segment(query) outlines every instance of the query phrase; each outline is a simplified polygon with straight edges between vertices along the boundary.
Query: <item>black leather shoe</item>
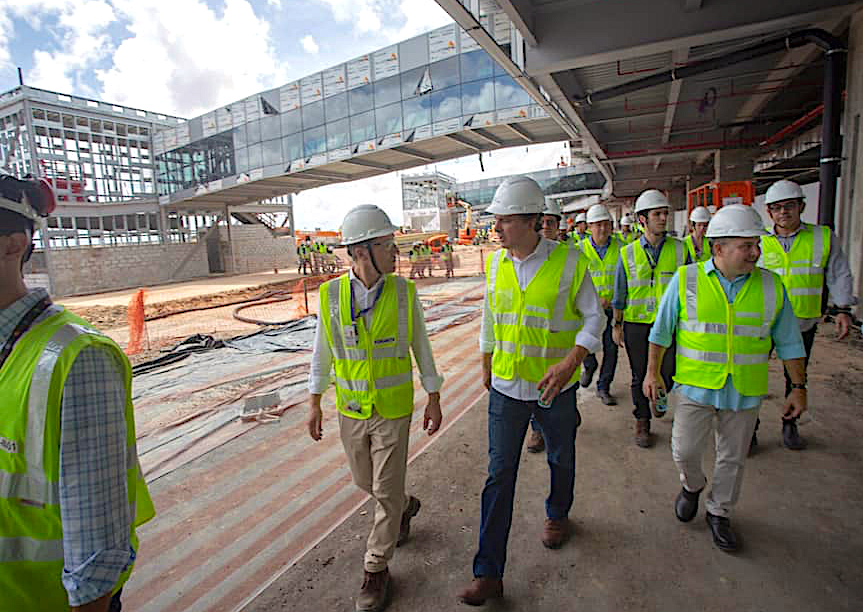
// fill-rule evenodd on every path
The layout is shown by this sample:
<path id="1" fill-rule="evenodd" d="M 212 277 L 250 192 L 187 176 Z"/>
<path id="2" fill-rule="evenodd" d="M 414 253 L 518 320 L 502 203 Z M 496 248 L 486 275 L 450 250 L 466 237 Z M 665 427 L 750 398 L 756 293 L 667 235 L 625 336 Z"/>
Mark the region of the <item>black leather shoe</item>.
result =
<path id="1" fill-rule="evenodd" d="M 607 390 L 603 389 L 597 390 L 597 395 L 604 405 L 611 406 L 617 405 L 617 401 Z"/>
<path id="2" fill-rule="evenodd" d="M 676 517 L 683 522 L 689 522 L 697 515 L 700 494 L 703 488 L 696 492 L 690 492 L 682 487 L 680 492 L 676 499 L 674 508 Z"/>
<path id="3" fill-rule="evenodd" d="M 730 520 L 726 517 L 721 517 L 713 515 L 708 512 L 706 515 L 706 521 L 711 530 L 714 544 L 721 550 L 725 552 L 735 552 L 739 549 L 737 538 L 730 526 Z"/>
<path id="4" fill-rule="evenodd" d="M 595 371 L 596 370 L 590 370 L 585 367 L 582 371 L 580 378 L 580 388 L 585 388 L 589 387 L 592 381 Z"/>
<path id="5" fill-rule="evenodd" d="M 783 419 L 782 423 L 783 439 L 784 445 L 791 450 L 801 450 L 805 449 L 807 445 L 805 440 L 799 435 L 797 425 L 797 419 Z"/>

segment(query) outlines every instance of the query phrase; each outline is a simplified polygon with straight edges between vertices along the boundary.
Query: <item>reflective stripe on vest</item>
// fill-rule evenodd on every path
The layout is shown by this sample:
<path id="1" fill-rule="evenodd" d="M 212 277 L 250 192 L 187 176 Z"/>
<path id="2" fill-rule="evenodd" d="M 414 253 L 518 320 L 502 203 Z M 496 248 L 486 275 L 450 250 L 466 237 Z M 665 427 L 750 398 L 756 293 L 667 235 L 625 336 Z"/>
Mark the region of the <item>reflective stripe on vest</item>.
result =
<path id="1" fill-rule="evenodd" d="M 564 358 L 574 347 L 577 334 L 583 324 L 581 314 L 575 310 L 570 298 L 578 289 L 587 271 L 587 264 L 580 250 L 560 243 L 552 252 L 523 292 L 518 285 L 512 261 L 505 257 L 505 250 L 501 249 L 487 260 L 487 299 L 493 317 L 496 342 L 491 371 L 498 377 L 509 380 L 516 376 L 527 381 L 538 382 L 550 366 Z M 580 372 L 576 370 L 572 380 L 576 380 Z"/>
<path id="2" fill-rule="evenodd" d="M 372 313 L 371 329 L 367 329 L 362 316 L 352 323 L 350 311 L 350 279 L 347 274 L 321 286 L 321 306 L 328 315 L 324 317 L 325 330 L 333 354 L 338 408 L 346 416 L 363 419 L 370 417 L 373 409 L 386 418 L 399 418 L 409 415 L 413 409 L 413 383 L 412 364 L 409 352 L 412 335 L 412 295 L 415 291 L 414 284 L 401 277 L 387 274 L 384 286 Z"/>
<path id="3" fill-rule="evenodd" d="M 760 265 L 780 275 L 789 295 L 789 300 L 796 316 L 800 318 L 816 318 L 822 315 L 822 297 L 824 282 L 824 274 L 830 254 L 832 237 L 831 230 L 826 226 L 803 224 L 803 227 L 794 239 L 791 247 L 787 253 L 775 235 L 763 236 L 761 240 L 762 254 Z"/>
<path id="4" fill-rule="evenodd" d="M 677 329 L 676 369 L 674 379 L 678 383 L 709 389 L 722 389 L 730 374 L 736 391 L 747 396 L 762 396 L 768 393 L 768 360 L 772 345 L 771 329 L 780 311 L 783 294 L 780 278 L 771 272 L 757 268 L 751 273 L 731 305 L 716 276 L 705 273 L 704 262 L 683 266 L 680 270 L 680 284 L 679 295 L 680 313 Z"/>
<path id="5" fill-rule="evenodd" d="M 582 244 L 582 249 L 587 258 L 589 271 L 599 297 L 611 300 L 614 294 L 614 277 L 623 244 L 617 236 L 612 236 L 604 257 L 600 258 L 590 239 L 586 238 Z"/>
<path id="6" fill-rule="evenodd" d="M 652 268 L 640 240 L 627 245 L 621 249 L 621 255 L 627 280 L 627 302 L 624 314 L 625 322 L 654 323 L 659 302 L 673 274 L 686 261 L 684 244 L 680 240 L 667 236 L 664 241 L 656 267 Z"/>
<path id="7" fill-rule="evenodd" d="M 688 253 L 692 263 L 707 261 L 712 257 L 708 239 L 703 237 L 701 252 L 700 255 L 696 253 L 693 236 L 690 233 L 684 240 L 684 244 Z"/>

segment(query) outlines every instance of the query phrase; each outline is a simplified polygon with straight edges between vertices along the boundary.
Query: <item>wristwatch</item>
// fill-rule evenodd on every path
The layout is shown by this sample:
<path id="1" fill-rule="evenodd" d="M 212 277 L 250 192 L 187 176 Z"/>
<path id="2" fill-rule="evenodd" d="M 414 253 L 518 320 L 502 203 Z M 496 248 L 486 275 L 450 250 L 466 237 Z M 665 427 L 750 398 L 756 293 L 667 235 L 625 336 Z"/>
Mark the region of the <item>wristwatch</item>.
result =
<path id="1" fill-rule="evenodd" d="M 791 387 L 792 390 L 797 389 L 805 390 L 808 388 L 807 387 L 806 383 L 791 383 L 790 387 Z"/>

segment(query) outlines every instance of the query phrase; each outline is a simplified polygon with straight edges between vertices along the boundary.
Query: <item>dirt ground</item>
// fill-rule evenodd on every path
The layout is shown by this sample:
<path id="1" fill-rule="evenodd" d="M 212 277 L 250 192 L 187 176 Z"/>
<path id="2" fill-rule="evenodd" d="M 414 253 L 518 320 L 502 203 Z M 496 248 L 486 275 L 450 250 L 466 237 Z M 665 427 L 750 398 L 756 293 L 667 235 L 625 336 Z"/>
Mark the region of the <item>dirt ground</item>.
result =
<path id="1" fill-rule="evenodd" d="M 702 509 L 691 524 L 678 523 L 671 508 L 680 483 L 669 452 L 671 418 L 653 421 L 658 443 L 646 451 L 633 445 L 627 359 L 622 354 L 612 391 L 621 402 L 616 408 L 600 405 L 592 388 L 579 391 L 579 406 L 584 422 L 578 433 L 576 500 L 571 514 L 576 530 L 574 539 L 560 551 L 544 550 L 540 541 L 548 474 L 543 455 L 522 455 L 503 600 L 486 605 L 488 610 L 545 610 L 628 611 L 679 610 L 860 611 L 863 594 L 863 447 L 859 400 L 863 385 L 863 344 L 857 331 L 852 342 L 834 342 L 832 324 L 819 330 L 810 371 L 810 395 L 816 419 L 800 427 L 810 446 L 797 454 L 781 447 L 778 397 L 770 397 L 762 408 L 759 452 L 747 461 L 744 487 L 732 522 L 743 542 L 743 551 L 732 556 L 713 547 Z M 412 524 L 411 542 L 398 550 L 391 566 L 394 590 L 390 611 L 468 609 L 456 603 L 456 593 L 471 579 L 471 562 L 478 538 L 480 499 L 487 464 L 486 405 L 482 398 L 409 467 L 409 491 L 422 499 L 422 511 Z M 248 611 L 303 610 L 350 611 L 362 580 L 362 557 L 373 511 L 371 501 L 341 525 L 246 607 Z M 772 389 L 781 389 L 781 371 L 776 361 L 771 364 Z M 705 457 L 708 474 L 713 461 L 710 450 Z"/>

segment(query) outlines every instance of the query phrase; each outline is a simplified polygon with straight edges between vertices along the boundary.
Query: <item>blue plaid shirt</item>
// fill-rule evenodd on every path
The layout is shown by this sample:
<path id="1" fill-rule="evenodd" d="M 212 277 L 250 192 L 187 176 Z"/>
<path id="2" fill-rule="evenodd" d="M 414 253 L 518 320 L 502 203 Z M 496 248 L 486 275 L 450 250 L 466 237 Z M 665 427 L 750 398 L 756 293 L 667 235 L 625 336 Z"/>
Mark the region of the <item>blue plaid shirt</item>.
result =
<path id="1" fill-rule="evenodd" d="M 122 373 L 108 352 L 101 348 L 92 347 L 82 350 L 72 366 L 65 385 L 62 404 L 59 488 L 64 554 L 63 584 L 68 593 L 70 606 L 81 606 L 109 593 L 123 571 L 134 561 L 135 553 L 130 541 L 131 517 L 127 501 L 125 400 L 126 392 Z M 0 346 L 4 345 L 21 319 L 40 300 L 48 294 L 37 288 L 0 312 Z M 58 312 L 60 308 L 52 305 L 34 324 Z"/>

